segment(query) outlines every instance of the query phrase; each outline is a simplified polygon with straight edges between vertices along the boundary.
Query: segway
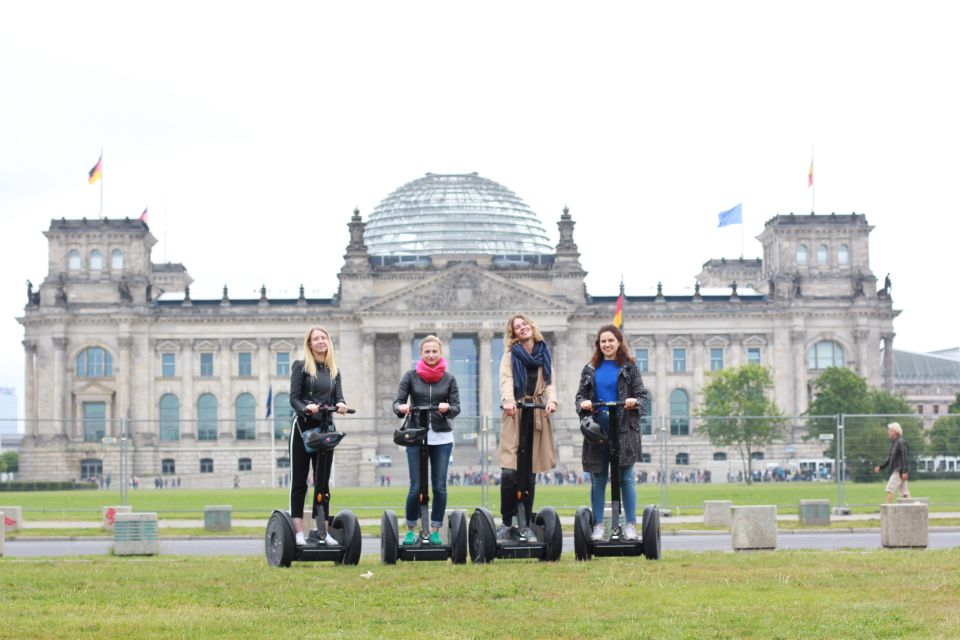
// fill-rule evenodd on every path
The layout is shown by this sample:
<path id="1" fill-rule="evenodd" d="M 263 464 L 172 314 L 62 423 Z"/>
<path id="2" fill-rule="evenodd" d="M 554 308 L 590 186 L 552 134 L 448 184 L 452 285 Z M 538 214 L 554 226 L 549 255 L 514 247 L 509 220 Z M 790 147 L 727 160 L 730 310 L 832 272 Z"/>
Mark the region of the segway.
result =
<path id="1" fill-rule="evenodd" d="M 416 415 L 416 420 L 412 420 L 414 427 L 396 430 L 394 441 L 401 446 L 417 446 L 419 450 L 419 496 L 421 532 L 414 545 L 401 545 L 399 539 L 398 519 L 395 511 L 385 510 L 381 519 L 381 560 L 383 564 L 394 565 L 398 560 L 413 561 L 441 561 L 449 559 L 455 564 L 465 564 L 467 556 L 467 542 L 466 517 L 463 510 L 452 510 L 446 515 L 448 533 L 446 543 L 439 545 L 431 544 L 429 540 L 430 531 L 429 460 L 429 452 L 427 439 L 428 427 L 420 426 L 427 412 L 438 410 L 438 405 L 410 406 L 411 415 Z"/>
<path id="2" fill-rule="evenodd" d="M 649 560 L 659 559 L 661 555 L 660 520 L 658 507 L 651 505 L 645 507 L 642 517 L 642 527 L 640 535 L 637 540 L 627 540 L 620 525 L 621 505 L 621 495 L 619 457 L 620 453 L 616 411 L 611 409 L 609 427 L 611 495 L 611 531 L 608 539 L 596 541 L 590 536 L 596 523 L 591 507 L 582 506 L 577 509 L 574 524 L 574 547 L 576 559 L 580 561 L 590 560 L 594 556 L 644 556 Z M 592 433 L 586 433 L 590 428 L 582 425 L 585 437 L 603 438 L 598 424 L 594 423 Z M 625 406 L 623 402 L 595 402 L 592 406 L 613 408 Z"/>
<path id="3" fill-rule="evenodd" d="M 490 563 L 496 558 L 507 559 L 535 558 L 544 561 L 558 561 L 562 551 L 562 533 L 559 516 L 553 508 L 545 507 L 538 512 L 527 514 L 524 499 L 530 495 L 528 480 L 532 470 L 533 419 L 528 429 L 523 427 L 522 413 L 517 413 L 519 429 L 519 445 L 517 455 L 517 486 L 516 497 L 517 503 L 516 524 L 519 534 L 516 538 L 508 536 L 505 540 L 497 540 L 494 518 L 489 509 L 477 508 L 471 516 L 469 524 L 469 549 L 471 560 L 475 563 Z M 521 412 L 545 409 L 545 405 L 531 402 L 521 402 L 516 405 Z M 527 539 L 526 528 L 532 529 L 536 536 L 535 540 Z"/>
<path id="4" fill-rule="evenodd" d="M 265 549 L 268 564 L 273 567 L 289 567 L 293 561 L 329 561 L 344 565 L 358 565 L 361 553 L 361 530 L 356 516 L 350 510 L 342 510 L 332 520 L 328 518 L 330 496 L 329 479 L 332 463 L 332 452 L 346 434 L 331 430 L 330 416 L 337 408 L 322 404 L 318 411 L 321 423 L 319 429 L 304 431 L 304 444 L 317 452 L 318 458 L 314 482 L 320 484 L 317 493 L 318 509 L 316 520 L 316 529 L 311 530 L 304 545 L 297 545 L 292 519 L 287 511 L 274 510 L 268 522 L 265 537 Z M 327 532 L 338 542 L 336 546 L 325 544 Z M 347 413 L 356 413 L 352 408 Z"/>

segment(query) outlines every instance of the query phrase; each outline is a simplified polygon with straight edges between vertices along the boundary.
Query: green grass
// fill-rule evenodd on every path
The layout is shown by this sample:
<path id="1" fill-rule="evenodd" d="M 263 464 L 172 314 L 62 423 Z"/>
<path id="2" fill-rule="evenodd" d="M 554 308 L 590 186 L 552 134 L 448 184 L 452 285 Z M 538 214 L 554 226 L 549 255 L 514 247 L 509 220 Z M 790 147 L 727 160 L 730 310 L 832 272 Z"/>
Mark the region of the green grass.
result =
<path id="1" fill-rule="evenodd" d="M 286 507 L 288 492 L 280 489 L 192 489 L 166 490 L 140 489 L 129 493 L 129 501 L 136 511 L 157 511 L 160 518 L 202 518 L 204 505 L 229 504 L 234 508 L 233 518 L 267 518 L 273 509 Z M 837 497 L 836 484 L 816 482 L 810 483 L 716 484 L 682 484 L 669 486 L 669 505 L 676 516 L 701 514 L 703 500 L 727 499 L 737 504 L 776 504 L 780 513 L 795 513 L 800 499 L 828 499 L 835 505 Z M 0 504 L 23 506 L 25 520 L 99 520 L 101 506 L 120 504 L 119 491 L 87 490 L 54 492 L 0 492 Z M 351 508 L 361 517 L 378 517 L 384 507 L 402 511 L 407 487 L 389 488 L 334 488 L 333 493 L 333 509 Z M 910 483 L 912 494 L 929 498 L 931 511 L 960 511 L 960 480 L 922 480 Z M 576 507 L 589 503 L 589 488 L 585 486 L 537 486 L 536 504 L 558 507 L 562 515 L 572 515 Z M 866 506 L 854 507 L 854 512 L 869 513 L 879 511 L 878 506 L 884 497 L 884 483 L 847 484 L 847 504 Z M 448 487 L 448 506 L 467 508 L 480 505 L 480 487 Z M 638 485 L 638 505 L 660 503 L 660 491 L 657 485 Z M 496 511 L 499 502 L 499 487 L 490 487 L 490 494 Z"/>
<path id="2" fill-rule="evenodd" d="M 452 566 L 448 563 L 406 563 L 384 568 L 375 557 L 365 557 L 357 567 L 339 567 L 324 563 L 300 563 L 287 570 L 269 569 L 262 558 L 154 558 L 0 559 L 0 638 L 202 638 L 213 637 L 250 638 L 324 637 L 347 638 L 423 637 L 428 638 L 760 638 L 956 638 L 960 624 L 960 549 L 928 551 L 876 551 L 733 553 L 670 553 L 661 561 L 609 558 L 576 564 L 568 554 L 556 565 L 527 561 L 502 561 L 489 565 Z"/>

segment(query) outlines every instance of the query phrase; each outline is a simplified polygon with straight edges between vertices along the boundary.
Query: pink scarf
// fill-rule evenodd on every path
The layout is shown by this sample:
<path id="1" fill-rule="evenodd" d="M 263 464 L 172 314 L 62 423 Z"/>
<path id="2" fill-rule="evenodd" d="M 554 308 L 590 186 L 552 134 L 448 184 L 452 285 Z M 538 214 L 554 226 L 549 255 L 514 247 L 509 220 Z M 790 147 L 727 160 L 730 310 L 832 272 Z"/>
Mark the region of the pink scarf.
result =
<path id="1" fill-rule="evenodd" d="M 447 366 L 447 362 L 445 358 L 441 357 L 435 366 L 431 367 L 421 358 L 416 365 L 416 371 L 419 377 L 425 382 L 431 384 L 438 382 L 443 376 Z"/>

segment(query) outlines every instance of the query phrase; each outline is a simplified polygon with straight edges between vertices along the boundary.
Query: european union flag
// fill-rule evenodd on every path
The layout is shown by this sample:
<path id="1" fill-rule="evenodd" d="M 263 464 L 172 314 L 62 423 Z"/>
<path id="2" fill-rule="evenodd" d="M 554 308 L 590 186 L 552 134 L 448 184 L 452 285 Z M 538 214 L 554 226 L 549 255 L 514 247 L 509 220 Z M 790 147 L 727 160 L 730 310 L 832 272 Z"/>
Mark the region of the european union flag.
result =
<path id="1" fill-rule="evenodd" d="M 742 202 L 734 207 L 726 211 L 719 213 L 719 221 L 718 228 L 734 224 L 742 224 Z"/>
<path id="2" fill-rule="evenodd" d="M 266 412 L 266 419 L 270 418 L 272 411 L 272 405 L 273 401 L 272 394 L 272 384 L 269 388 L 267 400 L 266 405 L 267 403 Z"/>

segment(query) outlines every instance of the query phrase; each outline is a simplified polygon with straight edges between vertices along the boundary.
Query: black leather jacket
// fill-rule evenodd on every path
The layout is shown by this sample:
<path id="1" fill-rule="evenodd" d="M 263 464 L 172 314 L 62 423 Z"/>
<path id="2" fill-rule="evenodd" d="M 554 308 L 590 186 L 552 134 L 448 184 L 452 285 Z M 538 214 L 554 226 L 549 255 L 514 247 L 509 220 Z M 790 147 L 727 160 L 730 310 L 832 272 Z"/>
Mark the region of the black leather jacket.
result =
<path id="1" fill-rule="evenodd" d="M 317 377 L 312 377 L 304 368 L 302 360 L 296 360 L 291 367 L 290 396 L 290 403 L 295 412 L 302 420 L 301 425 L 308 427 L 320 426 L 320 413 L 307 417 L 305 410 L 307 405 L 312 404 L 333 406 L 341 402 L 345 402 L 342 391 L 340 373 L 331 381 L 328 369 L 321 363 L 317 363 Z M 333 424 L 332 418 L 330 422 L 331 428 Z"/>
<path id="2" fill-rule="evenodd" d="M 410 370 L 403 375 L 392 407 L 398 417 L 403 416 L 397 409 L 401 404 L 420 405 L 436 405 L 446 401 L 450 406 L 446 415 L 431 411 L 430 418 L 430 425 L 435 432 L 448 432 L 453 430 L 448 420 L 455 418 L 460 412 L 459 393 L 456 378 L 446 371 L 443 376 L 438 382 L 432 384 L 425 382 L 414 370 Z"/>

